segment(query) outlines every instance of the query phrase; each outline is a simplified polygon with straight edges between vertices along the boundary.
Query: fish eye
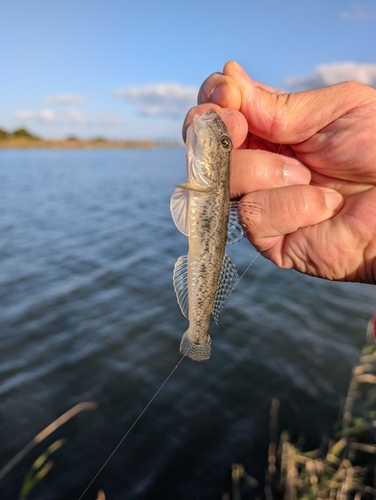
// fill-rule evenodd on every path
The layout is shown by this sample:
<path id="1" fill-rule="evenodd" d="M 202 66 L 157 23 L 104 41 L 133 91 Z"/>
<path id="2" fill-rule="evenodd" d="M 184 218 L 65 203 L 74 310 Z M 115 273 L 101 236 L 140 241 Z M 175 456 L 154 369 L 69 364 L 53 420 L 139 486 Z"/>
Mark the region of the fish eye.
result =
<path id="1" fill-rule="evenodd" d="M 220 139 L 221 145 L 226 149 L 227 149 L 231 148 L 232 144 L 232 143 L 229 137 L 225 135 L 223 135 Z"/>

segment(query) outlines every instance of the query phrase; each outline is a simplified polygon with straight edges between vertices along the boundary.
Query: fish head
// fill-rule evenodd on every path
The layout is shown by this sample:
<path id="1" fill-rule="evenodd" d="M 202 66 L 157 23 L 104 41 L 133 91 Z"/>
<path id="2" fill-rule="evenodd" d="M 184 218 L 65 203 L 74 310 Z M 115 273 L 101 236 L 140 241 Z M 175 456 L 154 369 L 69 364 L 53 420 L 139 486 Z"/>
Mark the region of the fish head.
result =
<path id="1" fill-rule="evenodd" d="M 232 148 L 232 143 L 227 130 L 226 126 L 218 114 L 210 108 L 207 112 L 200 116 L 196 114 L 187 131 L 187 165 L 189 182 L 194 185 L 201 188 L 214 188 L 220 181 L 223 176 L 228 176 L 229 172 L 224 171 L 224 164 L 229 166 L 229 162 L 223 161 L 229 158 Z"/>

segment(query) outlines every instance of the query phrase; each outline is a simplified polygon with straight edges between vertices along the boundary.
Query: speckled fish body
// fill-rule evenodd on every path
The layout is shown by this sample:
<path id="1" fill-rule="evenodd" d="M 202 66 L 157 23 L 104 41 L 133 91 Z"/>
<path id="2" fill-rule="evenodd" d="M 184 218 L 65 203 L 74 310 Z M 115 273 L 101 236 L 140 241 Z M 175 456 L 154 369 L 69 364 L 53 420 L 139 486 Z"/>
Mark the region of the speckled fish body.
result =
<path id="1" fill-rule="evenodd" d="M 211 351 L 211 338 L 209 334 L 209 324 L 212 316 L 218 322 L 218 316 L 226 298 L 238 280 L 236 267 L 225 253 L 225 247 L 228 240 L 228 227 L 230 208 L 229 181 L 230 173 L 230 157 L 232 146 L 226 127 L 219 115 L 213 109 L 200 116 L 196 115 L 187 132 L 187 183 L 178 185 L 171 199 L 171 212 L 175 223 L 180 231 L 188 237 L 188 255 L 180 257 L 175 265 L 173 280 L 178 302 L 184 315 L 189 319 L 189 327 L 183 336 L 180 348 L 181 352 L 196 360 L 209 359 Z"/>

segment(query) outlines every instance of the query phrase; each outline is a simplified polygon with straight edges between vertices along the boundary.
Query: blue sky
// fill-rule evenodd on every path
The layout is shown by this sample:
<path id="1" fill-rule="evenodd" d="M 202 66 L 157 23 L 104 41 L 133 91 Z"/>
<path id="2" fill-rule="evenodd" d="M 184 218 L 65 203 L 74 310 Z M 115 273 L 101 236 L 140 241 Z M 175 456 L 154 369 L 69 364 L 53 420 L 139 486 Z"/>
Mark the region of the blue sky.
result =
<path id="1" fill-rule="evenodd" d="M 71 134 L 84 137 L 179 139 L 184 114 L 194 104 L 198 89 L 203 80 L 214 71 L 221 71 L 226 60 L 235 60 L 242 64 L 252 77 L 277 88 L 291 91 L 314 87 L 348 79 L 355 79 L 376 87 L 376 0 L 356 2 L 344 0 L 257 0 L 187 0 L 183 1 L 109 0 L 0 0 L 0 43 L 1 63 L 0 76 L 0 127 L 9 130 L 23 126 L 44 137 L 65 137 Z"/>

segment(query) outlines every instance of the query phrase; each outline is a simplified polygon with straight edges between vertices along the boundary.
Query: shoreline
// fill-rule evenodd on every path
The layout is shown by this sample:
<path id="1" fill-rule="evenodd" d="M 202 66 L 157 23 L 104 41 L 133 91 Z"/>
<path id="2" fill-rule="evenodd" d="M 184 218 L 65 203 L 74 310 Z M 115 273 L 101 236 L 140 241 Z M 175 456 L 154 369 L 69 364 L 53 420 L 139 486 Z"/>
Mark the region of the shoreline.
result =
<path id="1" fill-rule="evenodd" d="M 68 140 L 46 139 L 11 138 L 0 140 L 0 149 L 123 149 L 152 149 L 162 145 L 156 141 L 145 140 L 141 141 L 136 140 L 132 141 L 103 140 Z"/>

